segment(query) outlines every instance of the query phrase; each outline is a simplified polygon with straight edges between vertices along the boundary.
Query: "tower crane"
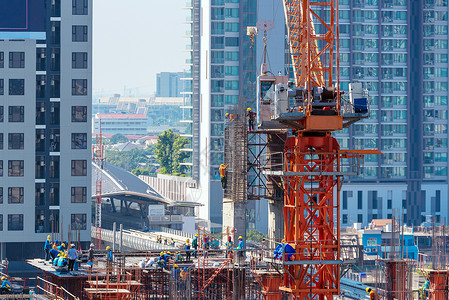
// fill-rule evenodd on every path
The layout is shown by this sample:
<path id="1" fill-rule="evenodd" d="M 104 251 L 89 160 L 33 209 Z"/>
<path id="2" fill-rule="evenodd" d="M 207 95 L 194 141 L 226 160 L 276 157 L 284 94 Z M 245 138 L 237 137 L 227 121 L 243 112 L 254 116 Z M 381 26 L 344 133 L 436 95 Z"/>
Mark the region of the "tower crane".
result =
<path id="1" fill-rule="evenodd" d="M 288 76 L 270 76 L 264 71 L 268 68 L 261 66 L 262 73 L 258 78 L 257 97 L 257 122 L 260 129 L 290 128 L 291 130 L 284 147 L 282 171 L 265 171 L 266 175 L 281 176 L 284 190 L 284 204 L 283 209 L 285 241 L 295 249 L 295 253 L 290 258 L 279 261 L 284 271 L 280 289 L 297 299 L 310 299 L 329 300 L 340 293 L 340 267 L 343 262 L 340 258 L 340 202 L 339 193 L 345 176 L 358 176 L 364 154 L 379 154 L 379 150 L 342 150 L 332 134 L 368 116 L 369 112 L 367 92 L 362 89 L 362 83 L 350 83 L 349 100 L 343 101 L 343 93 L 340 89 L 339 62 L 338 0 L 282 0 L 283 2 L 294 80 L 294 84 L 288 82 Z M 322 29 L 319 34 L 314 29 L 318 26 Z M 321 17 L 324 11 L 327 18 Z"/>

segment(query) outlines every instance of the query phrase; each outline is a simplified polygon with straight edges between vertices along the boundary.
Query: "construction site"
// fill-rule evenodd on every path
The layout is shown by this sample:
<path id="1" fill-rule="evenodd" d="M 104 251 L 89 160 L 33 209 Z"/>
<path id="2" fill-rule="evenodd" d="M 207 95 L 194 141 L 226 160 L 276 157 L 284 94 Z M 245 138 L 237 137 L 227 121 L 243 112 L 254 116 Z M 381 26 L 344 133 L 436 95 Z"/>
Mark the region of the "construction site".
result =
<path id="1" fill-rule="evenodd" d="M 223 184 L 223 230 L 217 234 L 197 225 L 196 235 L 180 232 L 148 232 L 119 229 L 107 230 L 101 228 L 102 186 L 101 171 L 98 176 L 95 204 L 95 223 L 92 227 L 92 240 L 96 247 L 92 266 L 88 264 L 86 250 L 80 257 L 79 269 L 69 273 L 66 267 L 56 267 L 41 258 L 26 261 L 40 275 L 32 278 L 11 278 L 16 294 L 0 296 L 11 299 L 274 299 L 328 300 L 335 299 L 368 299 L 403 300 L 420 299 L 449 300 L 449 269 L 447 251 L 447 227 L 434 225 L 426 230 L 408 228 L 404 223 L 403 212 L 397 209 L 389 220 L 373 220 L 369 228 L 341 228 L 340 192 L 346 178 L 360 176 L 365 155 L 381 155 L 378 149 L 343 150 L 332 134 L 368 117 L 370 113 L 368 91 L 358 82 L 350 83 L 350 91 L 341 91 L 339 81 L 338 6 L 334 0 L 316 2 L 283 0 L 294 83 L 286 76 L 269 75 L 266 59 L 262 62 L 257 79 L 257 107 L 254 112 L 242 103 L 226 117 L 225 132 Z M 246 243 L 246 213 L 248 202 L 269 199 L 268 236 L 258 243 Z M 93 162 L 102 169 L 104 151 L 100 135 L 94 148 Z M 252 42 L 258 34 L 267 44 L 267 26 L 248 28 L 247 36 Z M 176 241 L 176 245 L 164 245 L 158 241 L 158 236 Z M 75 232 L 65 237 L 62 232 L 55 237 L 60 240 L 75 240 Z M 328 12 L 329 18 L 323 20 L 316 11 L 324 9 Z M 4 262 L 0 267 L 1 275 L 8 276 L 8 266 Z M 314 27 L 319 23 L 326 33 L 317 34 Z M 109 261 L 106 246 L 110 247 L 114 259 Z M 197 239 L 197 248 L 189 245 Z M 240 247 L 239 240 L 246 244 Z"/>

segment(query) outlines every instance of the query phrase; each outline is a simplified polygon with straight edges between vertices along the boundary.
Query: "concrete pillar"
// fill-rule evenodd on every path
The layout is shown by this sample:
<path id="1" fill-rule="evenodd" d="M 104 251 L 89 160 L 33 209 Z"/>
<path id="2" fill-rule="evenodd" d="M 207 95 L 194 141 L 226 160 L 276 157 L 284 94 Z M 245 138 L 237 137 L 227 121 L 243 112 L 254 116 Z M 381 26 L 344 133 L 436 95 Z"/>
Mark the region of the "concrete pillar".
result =
<path id="1" fill-rule="evenodd" d="M 278 200 L 268 200 L 268 237 L 271 242 L 267 246 L 271 249 L 275 248 L 276 244 L 281 241 L 284 237 L 284 227 L 283 208 L 284 204 L 283 199 Z"/>
<path id="2" fill-rule="evenodd" d="M 236 247 L 237 245 L 239 236 L 242 236 L 246 245 L 246 202 L 233 202 L 227 198 L 223 198 L 223 232 L 227 232 L 228 229 Z M 224 243 L 227 239 L 227 236 L 224 236 Z"/>

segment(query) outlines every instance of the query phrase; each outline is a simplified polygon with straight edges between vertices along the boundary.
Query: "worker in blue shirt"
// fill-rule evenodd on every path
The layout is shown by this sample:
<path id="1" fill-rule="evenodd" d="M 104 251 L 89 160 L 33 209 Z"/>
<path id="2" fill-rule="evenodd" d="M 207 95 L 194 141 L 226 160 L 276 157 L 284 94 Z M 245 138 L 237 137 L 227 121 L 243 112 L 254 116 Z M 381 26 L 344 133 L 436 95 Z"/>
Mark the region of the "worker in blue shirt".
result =
<path id="1" fill-rule="evenodd" d="M 190 261 L 191 257 L 191 252 L 190 248 L 191 250 L 190 240 L 188 237 L 186 240 L 185 246 L 184 244 L 186 255 L 186 260 L 189 261 Z"/>
<path id="2" fill-rule="evenodd" d="M 12 292 L 12 288 L 11 284 L 4 275 L 1 279 L 2 283 L 0 287 L 0 294 L 10 294 Z"/>
<path id="3" fill-rule="evenodd" d="M 282 259 L 282 255 L 284 250 L 285 243 L 285 239 L 282 239 L 282 240 L 276 247 L 274 251 L 274 259 L 280 260 Z"/>
<path id="4" fill-rule="evenodd" d="M 423 295 L 425 298 L 423 299 L 427 299 L 429 297 L 430 281 L 431 280 L 427 279 L 424 284 L 423 289 L 422 288 Z"/>
<path id="5" fill-rule="evenodd" d="M 68 251 L 68 270 L 69 272 L 73 272 L 74 270 L 74 265 L 77 258 L 78 260 L 78 253 L 76 249 L 74 244 L 71 244 L 71 248 Z"/>
<path id="6" fill-rule="evenodd" d="M 109 245 L 106 248 L 107 252 L 106 261 L 107 265 L 108 273 L 112 271 L 112 265 L 114 258 L 112 250 Z"/>
<path id="7" fill-rule="evenodd" d="M 46 261 L 50 260 L 50 254 L 49 252 L 51 248 L 51 237 L 52 236 L 48 235 L 44 245 L 45 257 L 45 259 Z"/>
<path id="8" fill-rule="evenodd" d="M 241 236 L 238 237 L 239 241 L 238 245 L 235 249 L 235 250 L 239 250 L 239 255 L 240 257 L 244 257 L 244 246 L 243 237 Z"/>

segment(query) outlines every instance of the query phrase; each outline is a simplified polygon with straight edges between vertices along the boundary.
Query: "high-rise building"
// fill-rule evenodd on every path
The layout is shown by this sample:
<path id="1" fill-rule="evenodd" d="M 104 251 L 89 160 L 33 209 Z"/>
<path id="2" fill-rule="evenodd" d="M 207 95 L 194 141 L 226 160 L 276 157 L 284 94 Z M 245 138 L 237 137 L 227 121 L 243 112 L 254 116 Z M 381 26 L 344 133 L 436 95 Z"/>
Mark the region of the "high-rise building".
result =
<path id="1" fill-rule="evenodd" d="M 406 222 L 411 225 L 419 225 L 426 220 L 427 215 L 435 216 L 435 221 L 440 222 L 449 216 L 447 160 L 448 120 L 447 116 L 448 102 L 448 6 L 447 0 L 415 1 L 406 0 L 362 1 L 340 0 L 340 74 L 342 90 L 348 90 L 348 82 L 359 81 L 370 91 L 370 117 L 335 135 L 343 148 L 362 149 L 378 148 L 384 154 L 365 156 L 362 177 L 345 179 L 341 200 L 341 220 L 343 227 L 357 222 L 366 225 L 374 218 L 390 218 L 394 208 L 403 209 Z"/>
<path id="2" fill-rule="evenodd" d="M 186 88 L 185 94 L 186 121 L 189 125 L 186 136 L 191 139 L 190 147 L 191 157 L 188 163 L 192 165 L 192 175 L 199 183 L 198 201 L 205 205 L 200 208 L 199 217 L 217 223 L 221 223 L 222 217 L 221 201 L 223 196 L 218 169 L 223 160 L 223 148 L 224 116 L 226 112 L 230 112 L 241 101 L 250 105 L 254 96 L 255 80 L 255 48 L 251 50 L 249 37 L 246 36 L 246 26 L 256 26 L 257 0 L 212 0 L 208 1 L 190 0 L 187 5 L 191 12 L 187 19 L 191 27 L 190 32 L 190 42 L 187 50 L 191 52 L 191 56 L 188 62 L 190 69 L 186 74 Z"/>
<path id="3" fill-rule="evenodd" d="M 183 90 L 183 83 L 180 79 L 184 77 L 184 72 L 172 73 L 174 72 L 162 72 L 157 74 L 157 78 L 156 97 L 181 97 L 181 93 Z"/>
<path id="4" fill-rule="evenodd" d="M 72 241 L 76 238 L 83 242 L 90 242 L 91 199 L 91 112 L 92 70 L 92 1 L 86 0 L 63 1 L 58 0 L 1 1 L 0 6 L 0 119 L 0 134 L 0 174 L 2 178 L 0 186 L 0 257 L 15 261 L 43 255 L 43 244 L 49 234 L 53 240 L 68 240 L 70 231 Z"/>

